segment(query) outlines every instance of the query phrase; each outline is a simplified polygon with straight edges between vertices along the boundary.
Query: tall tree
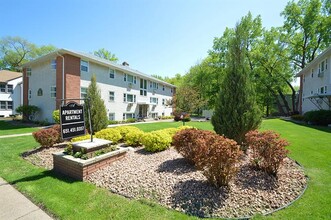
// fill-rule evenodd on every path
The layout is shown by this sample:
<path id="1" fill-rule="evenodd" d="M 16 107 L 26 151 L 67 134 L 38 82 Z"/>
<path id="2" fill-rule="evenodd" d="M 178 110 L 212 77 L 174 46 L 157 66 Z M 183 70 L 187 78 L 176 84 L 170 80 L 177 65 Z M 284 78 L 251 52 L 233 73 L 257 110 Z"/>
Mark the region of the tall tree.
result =
<path id="1" fill-rule="evenodd" d="M 8 36 L 0 39 L 0 69 L 7 69 L 15 71 L 19 71 L 21 65 L 27 62 L 40 56 L 56 50 L 56 47 L 52 46 L 53 45 L 38 46 L 20 37 L 14 37 Z"/>
<path id="2" fill-rule="evenodd" d="M 175 103 L 176 101 L 176 111 L 181 112 L 193 113 L 198 112 L 204 105 L 205 107 L 206 102 L 201 96 L 199 93 L 199 90 L 189 85 L 182 85 L 177 89 Z"/>
<path id="3" fill-rule="evenodd" d="M 101 130 L 107 127 L 108 123 L 107 111 L 103 100 L 101 97 L 100 91 L 98 87 L 96 81 L 96 77 L 94 73 L 91 78 L 91 82 L 87 90 L 87 96 L 88 100 L 85 100 L 85 110 L 86 108 L 85 115 L 86 113 L 85 122 L 88 129 L 89 127 L 88 112 L 87 110 L 90 106 L 90 111 L 91 121 L 93 133 Z"/>
<path id="4" fill-rule="evenodd" d="M 102 48 L 98 50 L 93 52 L 94 55 L 107 60 L 116 62 L 117 60 L 118 62 L 118 59 L 115 54 L 112 53 L 108 50 L 104 48 Z"/>
<path id="5" fill-rule="evenodd" d="M 261 116 L 260 111 L 256 103 L 256 99 L 254 86 L 251 82 L 250 69 L 250 61 L 247 57 L 247 34 L 245 28 L 245 24 L 240 23 L 236 25 L 234 32 L 234 36 L 229 39 L 229 43 L 228 52 L 226 58 L 226 74 L 221 87 L 217 100 L 214 114 L 212 118 L 212 122 L 215 132 L 219 134 L 235 140 L 240 144 L 244 142 L 245 134 L 249 131 L 257 128 L 261 121 Z"/>

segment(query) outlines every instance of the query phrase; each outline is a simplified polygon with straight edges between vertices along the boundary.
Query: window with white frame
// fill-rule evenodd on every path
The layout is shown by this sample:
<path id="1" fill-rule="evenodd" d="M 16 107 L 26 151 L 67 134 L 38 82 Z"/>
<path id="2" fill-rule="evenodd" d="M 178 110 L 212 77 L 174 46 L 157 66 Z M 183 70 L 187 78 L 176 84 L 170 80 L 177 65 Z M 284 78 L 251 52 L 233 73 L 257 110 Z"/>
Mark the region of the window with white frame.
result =
<path id="1" fill-rule="evenodd" d="M 87 87 L 81 87 L 80 92 L 81 99 L 86 99 L 87 97 Z"/>
<path id="2" fill-rule="evenodd" d="M 162 104 L 164 107 L 165 103 L 165 99 L 162 99 Z"/>
<path id="3" fill-rule="evenodd" d="M 57 64 L 55 59 L 51 61 L 51 69 L 55 69 L 56 71 L 56 64 Z"/>
<path id="4" fill-rule="evenodd" d="M 109 113 L 108 115 L 108 119 L 112 121 L 116 120 L 115 119 L 115 113 Z"/>
<path id="5" fill-rule="evenodd" d="M 320 93 L 323 94 L 324 94 L 324 87 L 321 87 L 320 89 Z"/>
<path id="6" fill-rule="evenodd" d="M 158 102 L 158 98 L 154 97 L 150 97 L 150 103 L 152 104 L 156 104 L 157 106 Z"/>
<path id="7" fill-rule="evenodd" d="M 109 69 L 109 77 L 113 79 L 115 78 L 115 70 L 113 69 Z"/>
<path id="8" fill-rule="evenodd" d="M 31 68 L 26 68 L 26 73 L 28 77 L 31 76 L 32 72 Z"/>
<path id="9" fill-rule="evenodd" d="M 152 113 L 152 118 L 157 118 L 158 117 L 158 113 Z"/>
<path id="10" fill-rule="evenodd" d="M 126 120 L 131 118 L 135 118 L 135 114 L 133 113 L 123 113 L 123 120 Z"/>
<path id="11" fill-rule="evenodd" d="M 89 62 L 87 61 L 81 60 L 81 71 L 88 72 L 89 66 Z"/>
<path id="12" fill-rule="evenodd" d="M 158 83 L 154 82 L 151 82 L 150 80 L 150 88 L 154 89 L 158 89 Z"/>
<path id="13" fill-rule="evenodd" d="M 136 76 L 135 76 L 128 74 L 124 74 L 124 81 L 131 83 L 136 84 Z"/>
<path id="14" fill-rule="evenodd" d="M 56 98 L 56 86 L 51 86 L 50 94 L 51 98 Z"/>
<path id="15" fill-rule="evenodd" d="M 314 74 L 314 69 L 311 69 L 311 78 L 313 78 Z"/>
<path id="16" fill-rule="evenodd" d="M 2 93 L 6 93 L 6 84 L 2 84 L 1 82 L 0 87 L 0 92 Z"/>
<path id="17" fill-rule="evenodd" d="M 7 110 L 7 106 L 6 101 L 0 101 L 0 109 L 3 110 Z"/>
<path id="18" fill-rule="evenodd" d="M 7 93 L 13 93 L 13 85 L 7 84 Z"/>
<path id="19" fill-rule="evenodd" d="M 13 102 L 11 101 L 7 101 L 7 108 L 8 110 L 12 110 L 13 108 Z"/>
<path id="20" fill-rule="evenodd" d="M 165 91 L 165 86 L 163 84 L 162 90 Z"/>
<path id="21" fill-rule="evenodd" d="M 124 93 L 123 99 L 125 101 L 123 102 L 134 103 L 136 102 L 136 95 Z"/>
<path id="22" fill-rule="evenodd" d="M 28 91 L 28 99 L 30 100 L 32 97 L 32 90 L 30 88 Z"/>
<path id="23" fill-rule="evenodd" d="M 112 103 L 115 99 L 115 92 L 111 91 L 109 91 L 109 101 L 112 101 Z"/>
<path id="24" fill-rule="evenodd" d="M 324 89 L 325 95 L 327 92 L 327 86 L 325 86 Z"/>
<path id="25" fill-rule="evenodd" d="M 147 80 L 141 79 L 140 80 L 140 95 L 145 96 L 147 96 Z"/>

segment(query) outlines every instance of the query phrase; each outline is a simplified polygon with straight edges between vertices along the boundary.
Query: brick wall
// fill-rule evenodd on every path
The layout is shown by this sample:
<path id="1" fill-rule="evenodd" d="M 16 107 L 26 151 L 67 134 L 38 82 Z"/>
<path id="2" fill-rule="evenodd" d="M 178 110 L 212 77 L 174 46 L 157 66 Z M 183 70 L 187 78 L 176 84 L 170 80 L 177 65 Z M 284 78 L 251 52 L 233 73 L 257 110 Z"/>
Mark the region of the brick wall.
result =
<path id="1" fill-rule="evenodd" d="M 126 156 L 126 151 L 121 153 L 113 156 L 96 162 L 92 164 L 89 164 L 85 166 L 81 164 L 74 161 L 68 159 L 62 154 L 53 154 L 53 159 L 54 171 L 68 176 L 78 180 L 85 180 L 85 178 L 89 175 L 102 168 L 109 165 L 118 160 L 121 159 Z"/>
<path id="2" fill-rule="evenodd" d="M 67 54 L 63 54 L 64 60 L 64 71 L 65 77 L 64 86 L 65 84 L 64 91 L 64 99 L 80 98 L 80 58 Z M 60 99 L 62 99 L 62 78 L 63 58 L 59 55 L 56 60 L 57 62 L 56 74 L 57 102 L 56 106 L 58 109 L 61 103 Z"/>
<path id="3" fill-rule="evenodd" d="M 26 73 L 26 68 L 23 68 L 23 78 L 22 76 L 23 82 L 23 105 L 28 105 L 29 103 L 28 98 L 29 82 L 29 78 Z"/>

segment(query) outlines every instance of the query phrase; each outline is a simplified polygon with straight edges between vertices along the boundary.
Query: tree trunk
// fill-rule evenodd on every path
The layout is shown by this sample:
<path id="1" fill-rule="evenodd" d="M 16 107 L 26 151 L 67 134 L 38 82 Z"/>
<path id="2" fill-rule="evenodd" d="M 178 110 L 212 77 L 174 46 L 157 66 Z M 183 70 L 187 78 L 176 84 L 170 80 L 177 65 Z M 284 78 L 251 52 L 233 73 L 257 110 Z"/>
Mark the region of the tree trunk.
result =
<path id="1" fill-rule="evenodd" d="M 285 116 L 288 116 L 290 112 L 290 109 L 287 101 L 285 96 L 279 88 L 278 91 L 278 92 L 280 96 L 283 101 L 284 105 L 286 109 Z"/>

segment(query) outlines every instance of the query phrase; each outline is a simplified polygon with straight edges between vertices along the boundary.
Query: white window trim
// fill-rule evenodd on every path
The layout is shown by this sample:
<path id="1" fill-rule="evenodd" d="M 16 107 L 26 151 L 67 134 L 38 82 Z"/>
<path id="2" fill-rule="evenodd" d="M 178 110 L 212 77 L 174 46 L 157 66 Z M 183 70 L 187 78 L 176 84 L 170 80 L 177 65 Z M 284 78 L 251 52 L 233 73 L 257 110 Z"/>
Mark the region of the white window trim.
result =
<path id="1" fill-rule="evenodd" d="M 57 93 L 56 95 L 57 90 L 56 92 L 56 86 L 51 86 L 50 91 L 50 97 L 52 98 L 56 98 L 56 97 Z M 55 91 L 51 89 L 55 88 Z M 55 96 L 52 96 L 52 94 L 55 94 Z"/>
<path id="2" fill-rule="evenodd" d="M 109 91 L 108 96 L 109 94 L 108 101 L 111 102 L 115 102 L 115 91 Z M 113 96 L 113 100 L 110 99 L 111 97 L 110 93 L 112 92 L 113 93 L 112 98 Z"/>
<path id="3" fill-rule="evenodd" d="M 136 103 L 136 95 L 134 94 L 124 93 L 123 98 L 125 99 L 123 101 L 126 103 Z M 132 95 L 133 97 L 133 102 L 126 101 L 128 100 L 127 96 L 129 95 Z"/>
<path id="4" fill-rule="evenodd" d="M 30 88 L 28 91 L 28 100 L 31 100 L 32 96 L 32 90 Z"/>
<path id="5" fill-rule="evenodd" d="M 81 60 L 80 63 L 80 70 L 84 72 L 89 72 L 89 61 L 83 60 Z M 86 70 L 82 70 L 82 66 L 87 67 L 87 70 L 85 71 Z M 84 63 L 82 62 L 86 62 L 87 63 L 86 66 L 82 64 Z"/>
<path id="6" fill-rule="evenodd" d="M 111 79 L 115 79 L 115 71 L 116 73 L 115 69 L 109 68 L 109 78 Z M 112 73 L 113 76 L 114 77 L 110 77 Z M 114 72 L 111 73 L 112 70 Z"/>

